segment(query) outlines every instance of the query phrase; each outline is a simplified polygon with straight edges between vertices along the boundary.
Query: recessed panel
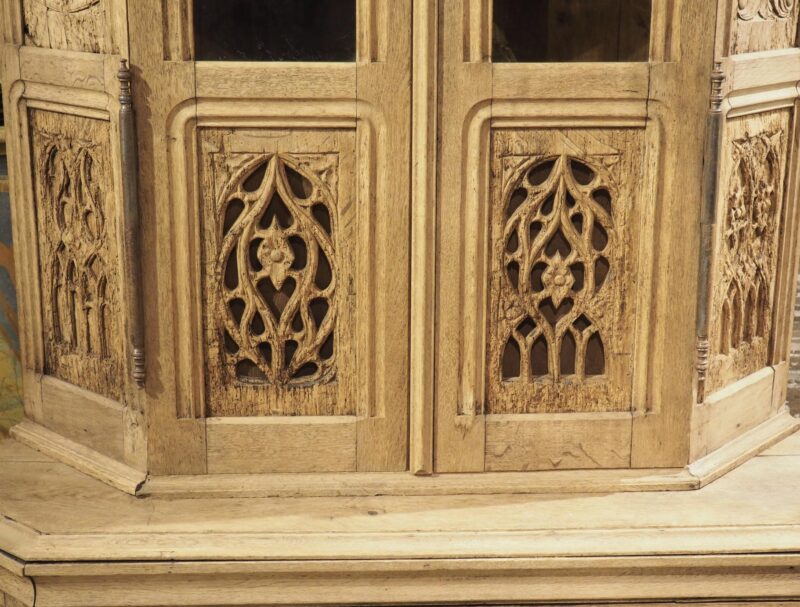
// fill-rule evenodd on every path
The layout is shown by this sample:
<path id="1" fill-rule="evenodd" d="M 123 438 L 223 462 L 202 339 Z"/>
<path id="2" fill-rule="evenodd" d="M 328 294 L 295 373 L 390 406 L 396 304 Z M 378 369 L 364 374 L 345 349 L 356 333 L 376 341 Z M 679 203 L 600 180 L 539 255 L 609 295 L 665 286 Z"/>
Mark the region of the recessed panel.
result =
<path id="1" fill-rule="evenodd" d="M 109 0 L 23 0 L 25 45 L 54 49 L 99 53 L 116 52 L 107 34 Z"/>
<path id="2" fill-rule="evenodd" d="M 727 124 L 723 151 L 722 194 L 718 215 L 717 253 L 715 258 L 713 308 L 711 331 L 711 356 L 708 382 L 710 391 L 723 387 L 770 364 L 769 351 L 773 320 L 774 294 L 778 265 L 778 249 L 783 211 L 791 111 L 786 109 L 731 119 Z"/>
<path id="3" fill-rule="evenodd" d="M 732 9 L 732 21 L 730 47 L 730 54 L 737 54 L 789 48 L 795 46 L 796 42 L 800 4 L 795 0 L 736 0 Z"/>
<path id="4" fill-rule="evenodd" d="M 204 270 L 203 309 L 206 328 L 207 411 L 210 416 L 285 415 L 352 415 L 356 413 L 352 390 L 353 311 L 354 195 L 353 184 L 354 160 L 352 131 L 236 131 L 206 130 L 202 134 L 204 151 Z"/>
<path id="5" fill-rule="evenodd" d="M 356 0 L 194 0 L 195 51 L 197 60 L 226 61 L 314 61 L 331 62 L 354 61 L 356 44 Z"/>
<path id="6" fill-rule="evenodd" d="M 490 413 L 528 413 L 588 411 L 624 411 L 630 408 L 630 370 L 635 297 L 634 288 L 636 233 L 630 217 L 636 206 L 637 186 L 642 182 L 641 165 L 642 130 L 497 130 L 493 136 L 494 172 L 492 177 L 490 318 L 488 361 L 488 408 Z"/>
<path id="7" fill-rule="evenodd" d="M 118 233 L 109 144 L 109 123 L 99 120 L 33 109 L 30 116 L 33 175 L 38 232 L 46 374 L 116 400 L 121 398 L 124 372 L 119 278 Z"/>
<path id="8" fill-rule="evenodd" d="M 651 9 L 651 0 L 494 0 L 492 57 L 494 62 L 632 62 L 647 61 L 649 48 Z"/>

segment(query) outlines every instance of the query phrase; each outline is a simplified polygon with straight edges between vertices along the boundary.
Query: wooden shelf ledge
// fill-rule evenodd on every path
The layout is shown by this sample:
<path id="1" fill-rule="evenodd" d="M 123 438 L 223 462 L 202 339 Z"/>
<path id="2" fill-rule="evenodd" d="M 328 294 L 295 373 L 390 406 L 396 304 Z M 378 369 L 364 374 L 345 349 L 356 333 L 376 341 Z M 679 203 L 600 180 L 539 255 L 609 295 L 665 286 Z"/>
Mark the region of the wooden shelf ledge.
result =
<path id="1" fill-rule="evenodd" d="M 800 597 L 800 434 L 793 435 L 698 491 L 590 494 L 367 497 L 141 499 L 120 492 L 11 439 L 0 443 L 0 588 L 25 605 L 99 606 L 126 605 L 234 605 L 512 601 L 590 601 L 747 600 L 757 602 Z"/>

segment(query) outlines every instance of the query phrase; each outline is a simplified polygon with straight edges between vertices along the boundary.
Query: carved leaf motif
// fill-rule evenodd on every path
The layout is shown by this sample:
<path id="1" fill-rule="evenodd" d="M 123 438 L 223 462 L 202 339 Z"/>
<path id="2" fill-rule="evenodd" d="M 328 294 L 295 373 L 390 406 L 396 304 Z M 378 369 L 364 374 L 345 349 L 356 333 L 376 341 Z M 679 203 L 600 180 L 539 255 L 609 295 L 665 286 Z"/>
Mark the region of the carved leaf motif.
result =
<path id="1" fill-rule="evenodd" d="M 335 350 L 333 344 L 336 313 L 337 263 L 335 246 L 336 220 L 334 192 L 325 184 L 325 175 L 314 172 L 289 155 L 258 156 L 233 172 L 222 191 L 218 212 L 222 240 L 216 267 L 220 326 L 229 371 L 238 382 L 304 386 L 332 381 L 335 374 Z"/>
<path id="2" fill-rule="evenodd" d="M 740 20 L 747 21 L 751 21 L 756 19 L 773 20 L 786 19 L 790 17 L 795 5 L 795 0 L 738 0 L 738 8 L 737 15 Z"/>

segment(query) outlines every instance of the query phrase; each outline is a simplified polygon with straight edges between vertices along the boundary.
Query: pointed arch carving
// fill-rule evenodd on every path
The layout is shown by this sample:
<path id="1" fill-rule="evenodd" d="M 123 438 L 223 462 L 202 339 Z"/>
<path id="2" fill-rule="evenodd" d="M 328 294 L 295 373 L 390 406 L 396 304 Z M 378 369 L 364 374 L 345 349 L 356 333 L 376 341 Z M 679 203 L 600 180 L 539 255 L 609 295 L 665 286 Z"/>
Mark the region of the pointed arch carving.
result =
<path id="1" fill-rule="evenodd" d="M 524 412 L 627 408 L 628 389 L 621 384 L 620 357 L 624 326 L 630 326 L 632 299 L 626 289 L 632 282 L 627 270 L 631 261 L 633 240 L 626 224 L 631 208 L 629 149 L 602 145 L 595 137 L 535 131 L 514 134 L 499 130 L 494 138 L 496 158 L 492 203 L 492 275 L 489 355 L 489 408 L 491 412 Z"/>
<path id="2" fill-rule="evenodd" d="M 118 269 L 116 212 L 110 168 L 108 124 L 98 120 L 37 110 L 32 110 L 30 115 L 34 161 L 34 180 L 40 236 L 40 264 L 43 288 L 46 373 L 117 400 L 121 397 L 120 379 L 123 375 Z"/>
<path id="3" fill-rule="evenodd" d="M 340 151 L 333 145 L 330 152 L 306 152 L 282 149 L 247 152 L 221 149 L 227 138 L 236 139 L 237 135 L 209 129 L 204 134 L 207 149 L 215 149 L 205 158 L 204 193 L 204 295 L 203 312 L 206 335 L 206 409 L 208 415 L 350 415 L 356 410 L 349 394 L 350 376 L 353 303 L 343 291 L 353 285 L 352 256 L 353 243 L 342 236 L 341 204 L 350 209 L 353 192 L 343 190 L 353 177 L 342 173 Z M 263 131 L 266 142 L 270 133 Z"/>
<path id="4" fill-rule="evenodd" d="M 726 187 L 724 197 L 720 203 L 718 240 L 715 268 L 714 316 L 712 320 L 712 352 L 709 375 L 710 390 L 718 389 L 770 364 L 769 355 L 781 220 L 783 212 L 786 163 L 786 143 L 789 121 L 789 110 L 778 111 L 736 118 L 729 122 L 725 153 L 727 157 L 722 181 Z"/>

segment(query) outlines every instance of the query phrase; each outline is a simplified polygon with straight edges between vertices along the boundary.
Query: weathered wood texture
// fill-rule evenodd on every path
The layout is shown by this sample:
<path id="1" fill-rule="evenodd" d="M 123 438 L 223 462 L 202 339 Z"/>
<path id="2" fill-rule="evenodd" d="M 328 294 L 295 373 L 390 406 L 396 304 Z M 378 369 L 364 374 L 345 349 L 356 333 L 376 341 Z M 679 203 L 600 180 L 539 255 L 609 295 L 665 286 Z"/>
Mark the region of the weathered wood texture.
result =
<path id="1" fill-rule="evenodd" d="M 110 6 L 113 0 L 23 0 L 24 18 L 25 44 L 38 47 L 96 53 L 113 53 L 117 52 L 111 36 Z"/>
<path id="2" fill-rule="evenodd" d="M 731 11 L 729 55 L 793 47 L 796 41 L 800 4 L 795 0 L 738 0 L 730 3 L 734 6 Z"/>
<path id="3" fill-rule="evenodd" d="M 637 235 L 629 217 L 636 204 L 641 176 L 642 131 L 612 130 L 495 130 L 493 137 L 493 170 L 491 194 L 491 273 L 488 358 L 489 386 L 488 410 L 492 413 L 515 413 L 630 410 L 631 360 L 635 307 L 633 292 Z"/>
<path id="4" fill-rule="evenodd" d="M 124 370 L 119 283 L 119 245 L 109 143 L 109 125 L 105 121 L 31 109 L 30 114 L 33 175 L 39 239 L 39 261 L 44 317 L 45 373 L 119 401 L 124 383 L 120 381 Z"/>
<path id="5" fill-rule="evenodd" d="M 788 147 L 790 139 L 791 110 L 786 109 L 734 118 L 728 121 L 724 138 L 721 180 L 722 187 L 718 205 L 718 225 L 711 326 L 711 355 L 709 373 L 709 391 L 713 391 L 769 365 L 769 348 L 774 310 L 774 293 L 778 270 L 778 248 L 783 226 Z"/>
<path id="6" fill-rule="evenodd" d="M 240 131 L 229 135 L 219 130 L 202 131 L 203 159 L 202 194 L 204 198 L 204 319 L 206 331 L 207 415 L 351 415 L 355 413 L 353 365 L 355 333 L 354 253 L 358 234 L 354 200 L 354 139 L 352 131 L 308 132 Z"/>

